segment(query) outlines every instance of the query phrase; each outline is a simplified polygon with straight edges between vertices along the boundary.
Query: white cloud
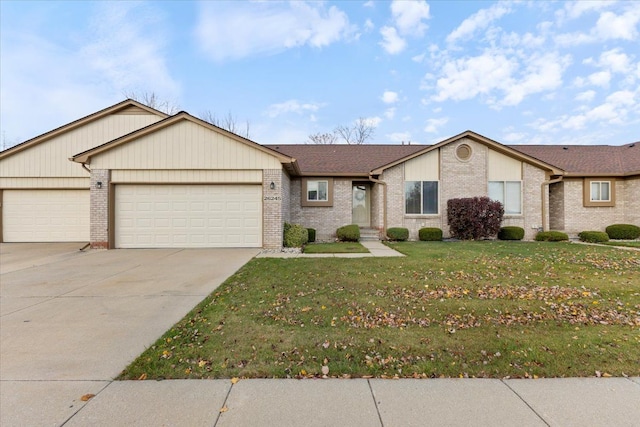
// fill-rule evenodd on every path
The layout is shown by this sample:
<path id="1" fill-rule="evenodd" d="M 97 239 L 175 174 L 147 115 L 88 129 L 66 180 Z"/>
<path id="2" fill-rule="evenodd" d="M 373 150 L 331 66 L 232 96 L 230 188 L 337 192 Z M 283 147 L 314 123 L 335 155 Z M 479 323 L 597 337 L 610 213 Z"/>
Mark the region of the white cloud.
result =
<path id="1" fill-rule="evenodd" d="M 593 11 L 598 11 L 608 7 L 614 4 L 615 0 L 603 0 L 599 1 L 592 0 L 588 1 L 575 1 L 565 2 L 564 9 L 556 13 L 561 20 L 565 18 L 572 19 L 578 18 L 585 13 Z"/>
<path id="2" fill-rule="evenodd" d="M 506 96 L 500 103 L 504 105 L 518 105 L 527 96 L 532 94 L 556 89 L 561 86 L 563 73 L 570 61 L 567 57 L 560 57 L 554 53 L 549 53 L 541 56 L 534 56 L 530 59 L 525 72 L 521 79 L 517 81 L 513 81 L 506 90 Z"/>
<path id="3" fill-rule="evenodd" d="M 509 132 L 505 134 L 504 134 L 502 138 L 503 141 L 509 143 L 516 143 L 522 141 L 526 136 L 526 134 L 521 132 Z"/>
<path id="4" fill-rule="evenodd" d="M 436 80 L 437 93 L 432 99 L 436 101 L 455 100 L 464 100 L 473 98 L 481 94 L 487 95 L 496 89 L 504 89 L 509 83 L 511 76 L 518 66 L 516 62 L 501 54 L 495 54 L 488 52 L 479 56 L 464 58 L 448 61 L 441 70 L 442 77 Z"/>
<path id="5" fill-rule="evenodd" d="M 409 142 L 411 139 L 411 133 L 409 132 L 397 132 L 389 134 L 386 135 L 388 139 L 395 143 L 400 143 Z"/>
<path id="6" fill-rule="evenodd" d="M 384 103 L 388 104 L 392 104 L 397 102 L 399 98 L 397 93 L 392 91 L 385 91 L 382 96 L 381 98 Z"/>
<path id="7" fill-rule="evenodd" d="M 273 118 L 277 117 L 281 115 L 290 113 L 299 114 L 303 114 L 307 112 L 316 112 L 319 108 L 323 106 L 322 104 L 304 103 L 300 103 L 297 99 L 292 99 L 284 102 L 270 105 L 267 109 L 265 113 L 268 117 Z"/>
<path id="8" fill-rule="evenodd" d="M 605 12 L 600 15 L 595 28 L 595 36 L 602 40 L 614 39 L 635 40 L 638 36 L 638 31 L 636 27 L 640 19 L 640 8 L 637 3 L 633 2 L 637 6 L 620 15 L 611 12 Z"/>
<path id="9" fill-rule="evenodd" d="M 437 119 L 428 119 L 425 127 L 424 130 L 426 133 L 437 133 L 440 127 L 444 126 L 448 121 L 450 119 L 446 118 L 439 118 Z"/>
<path id="10" fill-rule="evenodd" d="M 472 15 L 466 19 L 454 30 L 448 35 L 446 41 L 451 44 L 455 43 L 460 40 L 465 40 L 469 39 L 475 34 L 477 30 L 485 29 L 495 21 L 511 11 L 508 3 L 499 2 L 486 9 L 482 9 Z"/>
<path id="11" fill-rule="evenodd" d="M 389 109 L 385 110 L 384 115 L 386 118 L 390 120 L 394 118 L 395 117 L 396 109 L 397 108 L 393 107 L 391 108 L 387 108 Z"/>
<path id="12" fill-rule="evenodd" d="M 596 94 L 596 92 L 592 90 L 588 90 L 578 94 L 574 99 L 578 101 L 587 102 L 589 102 L 593 100 Z"/>
<path id="13" fill-rule="evenodd" d="M 235 2 L 231 3 L 219 2 L 202 2 L 195 32 L 196 39 L 202 50 L 213 60 L 220 61 L 237 59 L 255 55 L 272 55 L 288 49 L 307 45 L 316 48 L 321 48 L 353 36 L 355 29 L 350 23 L 346 13 L 334 6 L 327 8 L 322 4 L 312 4 L 301 2 L 282 3 L 278 2 Z"/>
<path id="14" fill-rule="evenodd" d="M 622 73 L 626 73 L 630 72 L 631 68 L 631 58 L 627 55 L 619 48 L 615 48 L 601 53 L 598 65 L 613 72 Z"/>
<path id="15" fill-rule="evenodd" d="M 364 118 L 364 123 L 374 128 L 377 128 L 382 121 L 383 121 L 383 119 L 377 116 L 372 117 Z"/>
<path id="16" fill-rule="evenodd" d="M 399 36 L 395 28 L 393 27 L 385 26 L 381 28 L 380 32 L 383 38 L 383 40 L 379 43 L 387 53 L 394 55 L 399 53 L 403 51 L 406 47 L 407 43 L 403 38 Z"/>
<path id="17" fill-rule="evenodd" d="M 587 79 L 591 85 L 597 86 L 605 88 L 608 87 L 611 79 L 611 73 L 608 71 L 602 71 L 591 74 L 587 78 Z"/>
<path id="18" fill-rule="evenodd" d="M 391 10 L 393 19 L 400 34 L 421 37 L 427 29 L 427 25 L 422 21 L 430 18 L 430 9 L 428 4 L 424 0 L 412 1 L 404 1 L 394 0 L 391 5 Z"/>
<path id="19" fill-rule="evenodd" d="M 374 23 L 369 19 L 368 18 L 365 22 L 364 27 L 365 31 L 369 32 L 373 30 L 375 27 Z"/>

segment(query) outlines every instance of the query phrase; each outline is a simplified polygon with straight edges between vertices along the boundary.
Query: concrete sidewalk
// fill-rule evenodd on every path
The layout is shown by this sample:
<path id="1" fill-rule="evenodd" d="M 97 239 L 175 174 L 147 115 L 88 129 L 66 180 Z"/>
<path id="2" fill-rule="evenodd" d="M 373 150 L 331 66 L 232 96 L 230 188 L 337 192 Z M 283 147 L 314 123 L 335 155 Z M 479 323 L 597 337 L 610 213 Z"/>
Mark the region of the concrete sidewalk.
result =
<path id="1" fill-rule="evenodd" d="M 383 380 L 379 379 L 272 380 L 267 379 L 241 380 L 234 385 L 228 380 L 180 380 L 111 382 L 66 422 L 63 426 L 213 426 L 217 427 L 270 426 L 351 426 L 491 426 L 638 426 L 640 422 L 640 378 L 574 378 L 526 380 L 468 379 Z"/>
<path id="2" fill-rule="evenodd" d="M 341 253 L 311 254 L 280 252 L 271 252 L 265 251 L 256 256 L 256 258 L 333 258 L 354 258 L 377 257 L 404 257 L 404 255 L 385 245 L 379 241 L 362 241 L 358 242 L 370 252 L 366 253 Z"/>

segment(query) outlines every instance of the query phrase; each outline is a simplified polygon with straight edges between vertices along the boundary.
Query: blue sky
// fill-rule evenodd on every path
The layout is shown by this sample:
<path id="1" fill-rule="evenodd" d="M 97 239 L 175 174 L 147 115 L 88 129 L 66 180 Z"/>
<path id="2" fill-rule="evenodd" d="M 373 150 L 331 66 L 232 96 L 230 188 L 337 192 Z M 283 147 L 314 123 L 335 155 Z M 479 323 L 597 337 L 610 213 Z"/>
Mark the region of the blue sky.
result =
<path id="1" fill-rule="evenodd" d="M 261 143 L 305 143 L 309 134 L 327 131 L 365 117 L 375 128 L 373 143 L 434 143 L 469 129 L 506 144 L 624 144 L 640 140 L 640 1 L 518 2 L 406 1 L 282 2 L 166 1 L 156 2 L 4 1 L 0 1 L 0 124 L 4 146 L 20 142 L 125 99 L 125 92 L 151 92 L 196 116 L 208 111 L 222 117 L 230 113 L 240 122 L 249 121 L 251 139 Z"/>

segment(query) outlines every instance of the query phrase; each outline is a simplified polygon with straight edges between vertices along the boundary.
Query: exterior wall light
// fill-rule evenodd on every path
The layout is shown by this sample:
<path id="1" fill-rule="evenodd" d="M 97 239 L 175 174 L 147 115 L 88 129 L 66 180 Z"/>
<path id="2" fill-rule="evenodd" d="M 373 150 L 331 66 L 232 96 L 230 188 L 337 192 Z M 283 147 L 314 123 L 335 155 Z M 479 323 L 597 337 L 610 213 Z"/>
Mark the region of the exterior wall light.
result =
<path id="1" fill-rule="evenodd" d="M 275 190 L 276 186 L 274 182 L 271 182 L 269 187 L 271 190 Z"/>
<path id="2" fill-rule="evenodd" d="M 102 182 L 100 181 L 99 180 L 96 184 L 96 188 L 99 189 L 103 188 L 102 187 Z"/>

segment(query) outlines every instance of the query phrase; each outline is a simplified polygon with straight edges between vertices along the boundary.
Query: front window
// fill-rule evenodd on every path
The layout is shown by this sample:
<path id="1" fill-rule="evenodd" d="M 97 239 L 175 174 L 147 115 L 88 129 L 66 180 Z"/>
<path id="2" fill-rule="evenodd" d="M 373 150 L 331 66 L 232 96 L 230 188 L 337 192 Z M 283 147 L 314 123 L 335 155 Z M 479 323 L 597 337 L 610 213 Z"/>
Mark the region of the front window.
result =
<path id="1" fill-rule="evenodd" d="M 522 213 L 521 198 L 521 181 L 489 181 L 488 189 L 489 191 L 489 198 L 499 201 L 503 204 L 505 214 L 510 215 L 518 215 Z"/>
<path id="2" fill-rule="evenodd" d="M 307 183 L 307 201 L 328 201 L 328 181 L 317 181 L 309 180 Z"/>
<path id="3" fill-rule="evenodd" d="M 610 181 L 591 181 L 591 193 L 590 200 L 593 201 L 606 202 L 611 201 L 610 190 Z"/>
<path id="4" fill-rule="evenodd" d="M 438 181 L 405 181 L 405 214 L 438 214 Z"/>

